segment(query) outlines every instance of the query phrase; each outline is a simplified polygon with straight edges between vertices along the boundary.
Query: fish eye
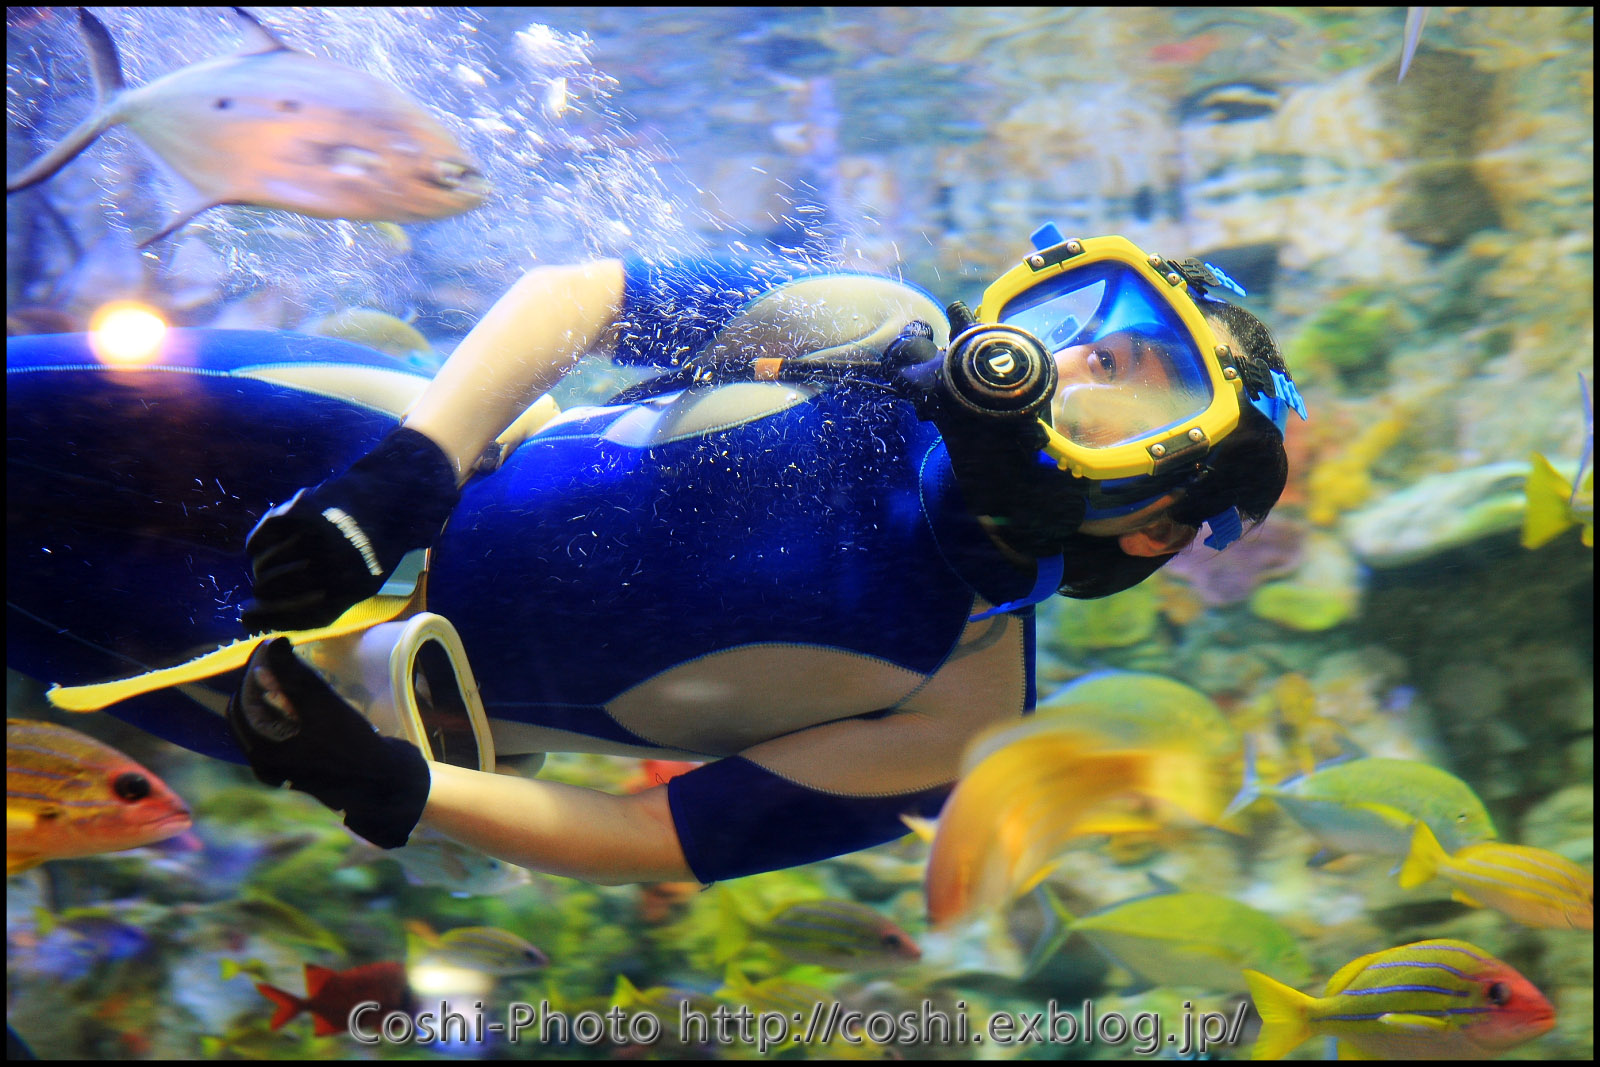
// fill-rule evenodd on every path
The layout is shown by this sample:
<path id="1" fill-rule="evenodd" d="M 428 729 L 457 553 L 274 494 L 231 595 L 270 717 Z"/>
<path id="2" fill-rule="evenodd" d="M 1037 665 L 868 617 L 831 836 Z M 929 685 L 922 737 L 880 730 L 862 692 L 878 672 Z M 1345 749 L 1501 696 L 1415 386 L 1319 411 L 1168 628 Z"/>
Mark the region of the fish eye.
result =
<path id="1" fill-rule="evenodd" d="M 452 160 L 439 159 L 434 161 L 435 181 L 446 188 L 456 188 L 473 181 L 480 177 L 479 173 L 473 168 Z"/>
<path id="2" fill-rule="evenodd" d="M 135 801 L 143 799 L 149 796 L 151 792 L 150 782 L 145 776 L 136 772 L 127 772 L 116 777 L 112 784 L 115 794 L 122 799 L 130 801 Z"/>
<path id="3" fill-rule="evenodd" d="M 287 112 L 296 112 L 300 110 L 301 106 L 297 100 L 280 100 L 277 106 L 280 111 Z"/>
<path id="4" fill-rule="evenodd" d="M 1465 823 L 1468 819 L 1468 814 L 1465 812 L 1459 812 L 1456 817 L 1456 821 L 1459 823 Z"/>
<path id="5" fill-rule="evenodd" d="M 1487 989 L 1487 995 L 1490 1002 L 1498 1006 L 1505 1005 L 1510 999 L 1510 991 L 1505 982 L 1492 982 Z"/>
<path id="6" fill-rule="evenodd" d="M 214 107 L 219 110 L 224 110 L 230 108 L 232 105 L 232 100 L 229 98 L 219 98 L 214 102 Z"/>

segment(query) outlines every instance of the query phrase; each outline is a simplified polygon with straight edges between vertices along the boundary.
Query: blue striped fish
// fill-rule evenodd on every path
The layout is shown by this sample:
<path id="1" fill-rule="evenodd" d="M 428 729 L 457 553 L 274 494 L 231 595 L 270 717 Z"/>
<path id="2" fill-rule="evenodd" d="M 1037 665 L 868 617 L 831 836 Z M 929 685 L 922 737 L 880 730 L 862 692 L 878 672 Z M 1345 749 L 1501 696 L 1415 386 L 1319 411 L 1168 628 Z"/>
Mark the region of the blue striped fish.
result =
<path id="1" fill-rule="evenodd" d="M 1441 876 L 1453 885 L 1453 898 L 1472 907 L 1490 907 L 1529 927 L 1593 930 L 1593 874 L 1557 853 L 1533 847 L 1495 843 L 1471 844 L 1452 855 L 1446 852 L 1425 823 L 1418 823 L 1410 854 L 1401 867 L 1398 880 L 1402 888 L 1412 888 Z"/>
<path id="2" fill-rule="evenodd" d="M 1252 1058 L 1278 1059 L 1314 1036 L 1330 1036 L 1339 1041 L 1341 1058 L 1351 1055 L 1391 1059 L 1484 1059 L 1543 1034 L 1555 1025 L 1555 1011 L 1548 1001 L 1524 976 L 1502 961 L 1465 942 L 1437 938 L 1389 949 L 1355 959 L 1334 975 L 1321 998 L 1302 993 L 1257 971 L 1243 971 L 1263 1024 Z"/>

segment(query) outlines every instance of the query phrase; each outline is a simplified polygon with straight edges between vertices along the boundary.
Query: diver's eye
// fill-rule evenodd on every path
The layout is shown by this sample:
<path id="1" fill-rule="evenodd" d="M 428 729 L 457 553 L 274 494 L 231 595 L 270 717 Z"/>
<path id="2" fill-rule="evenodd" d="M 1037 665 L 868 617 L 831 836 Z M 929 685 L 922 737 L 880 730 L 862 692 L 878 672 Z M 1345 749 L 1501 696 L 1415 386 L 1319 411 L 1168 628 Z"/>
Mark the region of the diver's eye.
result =
<path id="1" fill-rule="evenodd" d="M 1489 1001 L 1493 1004 L 1499 1006 L 1504 1005 L 1510 1000 L 1510 989 L 1504 982 L 1494 982 L 1488 987 L 1487 994 Z"/>
<path id="2" fill-rule="evenodd" d="M 1118 367 L 1116 357 L 1109 348 L 1095 348 L 1087 358 L 1088 365 L 1092 374 L 1112 381 L 1117 377 Z"/>
<path id="3" fill-rule="evenodd" d="M 149 796 L 151 791 L 150 781 L 143 775 L 135 772 L 127 772 L 118 776 L 112 783 L 114 792 L 119 798 L 129 801 L 135 801 L 143 799 Z"/>

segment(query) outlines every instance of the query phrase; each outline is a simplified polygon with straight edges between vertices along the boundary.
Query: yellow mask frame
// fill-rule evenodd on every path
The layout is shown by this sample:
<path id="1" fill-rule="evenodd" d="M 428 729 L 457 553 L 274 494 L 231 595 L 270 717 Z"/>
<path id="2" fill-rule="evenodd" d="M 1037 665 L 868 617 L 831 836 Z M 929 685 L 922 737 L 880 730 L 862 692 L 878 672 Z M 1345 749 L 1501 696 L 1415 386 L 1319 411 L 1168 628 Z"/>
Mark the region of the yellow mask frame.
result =
<path id="1" fill-rule="evenodd" d="M 1070 239 L 1036 252 L 987 287 L 976 315 L 981 324 L 1000 324 L 1000 312 L 1019 296 L 1062 275 L 1096 263 L 1116 262 L 1134 271 L 1165 299 L 1195 342 L 1209 380 L 1212 398 L 1206 409 L 1148 436 L 1107 447 L 1088 447 L 1064 437 L 1044 418 L 1039 419 L 1049 441 L 1042 449 L 1062 469 L 1078 477 L 1100 481 L 1161 473 L 1187 457 L 1202 455 L 1239 425 L 1244 384 L 1229 348 L 1220 343 L 1188 291 L 1188 282 L 1159 255 L 1148 254 L 1121 235 L 1084 239 Z"/>

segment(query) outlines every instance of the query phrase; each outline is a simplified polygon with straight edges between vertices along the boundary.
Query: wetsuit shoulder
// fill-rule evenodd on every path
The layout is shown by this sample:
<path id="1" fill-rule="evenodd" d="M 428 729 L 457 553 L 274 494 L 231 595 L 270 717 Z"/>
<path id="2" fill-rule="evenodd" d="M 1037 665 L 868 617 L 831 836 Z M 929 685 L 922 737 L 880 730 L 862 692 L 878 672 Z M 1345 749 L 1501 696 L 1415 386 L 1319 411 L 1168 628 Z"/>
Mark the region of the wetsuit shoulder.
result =
<path id="1" fill-rule="evenodd" d="M 745 259 L 728 255 L 652 260 L 637 257 L 624 259 L 624 292 L 613 359 L 622 364 L 674 368 L 703 349 L 733 316 L 764 291 L 814 271 L 809 265 L 790 261 Z"/>

